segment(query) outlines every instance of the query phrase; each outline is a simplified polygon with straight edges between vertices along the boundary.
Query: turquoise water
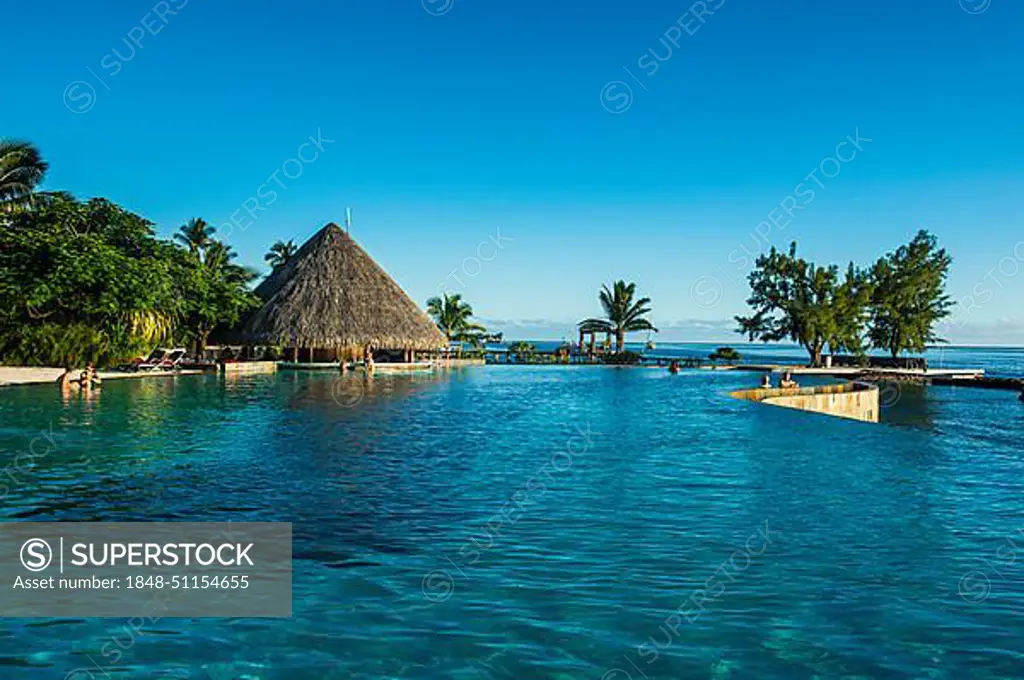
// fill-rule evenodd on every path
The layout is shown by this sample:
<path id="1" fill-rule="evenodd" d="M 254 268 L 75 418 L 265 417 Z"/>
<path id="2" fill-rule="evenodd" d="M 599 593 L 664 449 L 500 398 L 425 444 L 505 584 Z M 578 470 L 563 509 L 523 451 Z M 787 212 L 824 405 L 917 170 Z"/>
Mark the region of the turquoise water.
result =
<path id="1" fill-rule="evenodd" d="M 888 395 L 883 425 L 871 425 L 735 401 L 725 393 L 757 382 L 753 374 L 637 369 L 493 366 L 431 377 L 362 377 L 288 373 L 225 380 L 214 376 L 108 382 L 94 399 L 63 401 L 50 386 L 0 390 L 0 445 L 6 470 L 0 513 L 7 521 L 270 520 L 294 522 L 294 618 L 163 620 L 132 636 L 122 620 L 0 620 L 0 676 L 6 679 L 193 678 L 205 680 L 371 678 L 993 678 L 1024 677 L 1024 570 L 1010 545 L 1024 545 L 1024 407 L 1011 392 L 915 387 Z M 14 469 L 13 461 L 51 423 L 56 450 Z"/>

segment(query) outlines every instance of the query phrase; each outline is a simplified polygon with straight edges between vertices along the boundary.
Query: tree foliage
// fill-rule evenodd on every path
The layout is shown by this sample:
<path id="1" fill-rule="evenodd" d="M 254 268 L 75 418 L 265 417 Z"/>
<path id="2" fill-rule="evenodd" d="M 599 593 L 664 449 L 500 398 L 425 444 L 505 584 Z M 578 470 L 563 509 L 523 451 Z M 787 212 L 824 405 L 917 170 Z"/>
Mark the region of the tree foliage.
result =
<path id="1" fill-rule="evenodd" d="M 894 357 L 905 351 L 923 351 L 928 343 L 939 340 L 933 330 L 936 323 L 949 314 L 952 303 L 944 291 L 951 259 L 945 250 L 938 249 L 935 237 L 921 230 L 910 243 L 879 259 L 869 271 L 861 270 L 851 261 L 843 277 L 836 265 L 822 267 L 798 257 L 795 242 L 785 254 L 774 249 L 757 259 L 755 268 L 749 275 L 751 294 L 747 301 L 753 314 L 736 317 L 740 331 L 753 340 L 772 341 L 793 340 L 808 350 L 813 365 L 820 365 L 825 346 L 833 353 L 847 352 L 862 356 L 869 345 L 889 351 Z"/>
<path id="2" fill-rule="evenodd" d="M 486 328 L 472 320 L 473 312 L 471 305 L 463 301 L 460 294 L 449 295 L 445 293 L 438 297 L 430 298 L 427 302 L 427 311 L 449 342 L 468 342 L 475 345 L 486 335 Z"/>
<path id="3" fill-rule="evenodd" d="M 204 249 L 212 242 L 215 229 L 201 218 L 193 218 L 187 223 L 179 228 L 178 232 L 174 234 L 174 240 L 185 246 L 192 254 L 196 255 L 201 254 Z"/>
<path id="4" fill-rule="evenodd" d="M 180 310 L 166 245 L 154 239 L 150 223 L 101 198 L 82 203 L 60 195 L 34 211 L 15 213 L 8 223 L 0 225 L 0 355 L 10 362 L 57 365 L 82 357 L 102 361 L 112 357 L 130 355 L 140 350 L 145 340 L 161 340 Z M 61 342 L 53 342 L 66 330 L 66 336 Z"/>
<path id="5" fill-rule="evenodd" d="M 509 354 L 515 357 L 517 361 L 529 361 L 535 356 L 537 349 L 534 344 L 523 341 L 518 341 L 508 346 L 507 350 Z"/>
<path id="6" fill-rule="evenodd" d="M 738 351 L 731 347 L 718 347 L 714 353 L 709 354 L 709 359 L 714 362 L 720 360 L 728 364 L 735 364 L 741 359 L 741 355 Z"/>
<path id="7" fill-rule="evenodd" d="M 939 250 L 936 237 L 922 230 L 907 244 L 877 261 L 871 272 L 874 289 L 872 300 L 870 338 L 874 346 L 889 351 L 894 358 L 904 351 L 922 352 L 928 343 L 943 342 L 934 332 L 935 325 L 949 314 L 953 304 L 949 296 L 945 294 L 945 285 L 952 259 L 943 248 Z"/>
<path id="8" fill-rule="evenodd" d="M 0 358 L 7 362 L 34 365 L 80 365 L 84 360 L 107 364 L 148 352 L 154 345 L 204 337 L 215 324 L 236 322 L 255 299 L 246 286 L 252 276 L 231 262 L 231 251 L 208 247 L 207 262 L 202 261 L 198 252 L 190 252 L 155 237 L 151 223 L 102 198 L 83 202 L 58 193 L 32 211 L 15 212 L 0 227 Z"/>
<path id="9" fill-rule="evenodd" d="M 587 332 L 594 331 L 614 334 L 616 339 L 616 353 L 623 352 L 626 332 L 649 331 L 657 332 L 657 330 L 646 317 L 651 312 L 650 299 L 645 297 L 634 300 L 637 284 L 620 280 L 613 283 L 612 287 L 603 286 L 599 294 L 599 299 L 605 314 L 605 318 L 590 318 L 580 322 L 579 327 Z"/>
<path id="10" fill-rule="evenodd" d="M 48 168 L 47 164 L 36 147 L 29 143 L 20 141 L 0 140 L 0 214 L 16 212 L 33 206 L 36 187 L 40 184 Z"/>
<path id="11" fill-rule="evenodd" d="M 735 317 L 739 325 L 738 331 L 747 335 L 749 339 L 775 342 L 789 339 L 798 343 L 808 351 L 813 366 L 820 366 L 824 348 L 828 345 L 833 353 L 841 351 L 860 351 L 870 293 L 868 277 L 851 263 L 842 281 L 837 265 L 823 267 L 798 257 L 795 241 L 786 254 L 773 248 L 768 254 L 760 256 L 749 276 L 751 294 L 747 301 L 754 313 L 748 317 Z"/>
<path id="12" fill-rule="evenodd" d="M 274 270 L 285 264 L 295 255 L 298 250 L 293 240 L 285 241 L 277 240 L 270 248 L 264 259 Z"/>
<path id="13" fill-rule="evenodd" d="M 208 240 L 197 252 L 178 251 L 176 275 L 181 285 L 182 297 L 182 331 L 178 336 L 191 344 L 197 356 L 203 351 L 210 333 L 219 326 L 229 327 L 238 323 L 246 312 L 258 306 L 259 302 L 255 295 L 249 291 L 248 284 L 256 278 L 256 274 L 250 270 L 234 263 L 236 255 L 228 246 L 217 240 Z"/>

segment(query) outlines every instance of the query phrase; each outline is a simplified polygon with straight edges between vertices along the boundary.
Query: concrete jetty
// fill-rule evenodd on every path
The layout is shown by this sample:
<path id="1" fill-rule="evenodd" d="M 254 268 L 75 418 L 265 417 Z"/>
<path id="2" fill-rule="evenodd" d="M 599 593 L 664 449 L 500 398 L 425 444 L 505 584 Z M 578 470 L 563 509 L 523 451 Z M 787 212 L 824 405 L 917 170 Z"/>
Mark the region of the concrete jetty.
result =
<path id="1" fill-rule="evenodd" d="M 866 383 L 850 382 L 848 383 L 810 387 L 782 388 L 763 388 L 733 391 L 731 397 L 780 407 L 796 409 L 867 422 L 879 423 L 879 387 Z"/>
<path id="2" fill-rule="evenodd" d="M 919 369 L 864 367 L 811 367 L 782 364 L 743 364 L 734 367 L 739 370 L 779 373 L 790 372 L 794 375 L 818 375 L 823 376 L 852 378 L 865 374 L 890 376 L 895 379 L 908 378 L 929 380 L 938 378 L 964 380 L 982 378 L 985 374 L 984 369 L 961 369 L 939 368 Z"/>

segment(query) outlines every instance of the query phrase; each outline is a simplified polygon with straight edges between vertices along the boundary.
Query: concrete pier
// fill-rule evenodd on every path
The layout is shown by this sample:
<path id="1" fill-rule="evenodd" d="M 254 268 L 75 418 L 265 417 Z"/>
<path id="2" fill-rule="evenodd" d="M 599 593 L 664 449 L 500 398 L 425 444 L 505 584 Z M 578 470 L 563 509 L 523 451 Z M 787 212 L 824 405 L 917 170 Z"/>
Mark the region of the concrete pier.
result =
<path id="1" fill-rule="evenodd" d="M 884 368 L 846 367 L 819 367 L 819 368 L 781 364 L 743 364 L 734 367 L 738 370 L 761 372 L 781 373 L 787 371 L 795 375 L 839 377 L 853 378 L 863 374 L 890 376 L 894 378 L 918 378 L 928 380 L 935 378 L 954 379 L 962 380 L 980 378 L 985 375 L 984 369 L 906 369 Z"/>
<path id="2" fill-rule="evenodd" d="M 774 406 L 797 409 L 833 416 L 869 422 L 879 422 L 879 387 L 870 384 L 850 382 L 850 383 L 810 387 L 754 389 L 734 391 L 730 395 L 735 398 L 762 403 Z"/>

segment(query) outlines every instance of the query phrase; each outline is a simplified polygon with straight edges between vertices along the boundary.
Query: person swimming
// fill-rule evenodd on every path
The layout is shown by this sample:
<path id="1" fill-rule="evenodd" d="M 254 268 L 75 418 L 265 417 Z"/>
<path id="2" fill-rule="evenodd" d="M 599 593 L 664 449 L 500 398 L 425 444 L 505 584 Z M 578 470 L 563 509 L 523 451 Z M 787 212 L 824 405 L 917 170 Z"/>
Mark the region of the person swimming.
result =
<path id="1" fill-rule="evenodd" d="M 680 367 L 678 361 L 672 361 L 669 366 L 669 372 L 672 374 L 678 374 L 680 371 Z"/>

